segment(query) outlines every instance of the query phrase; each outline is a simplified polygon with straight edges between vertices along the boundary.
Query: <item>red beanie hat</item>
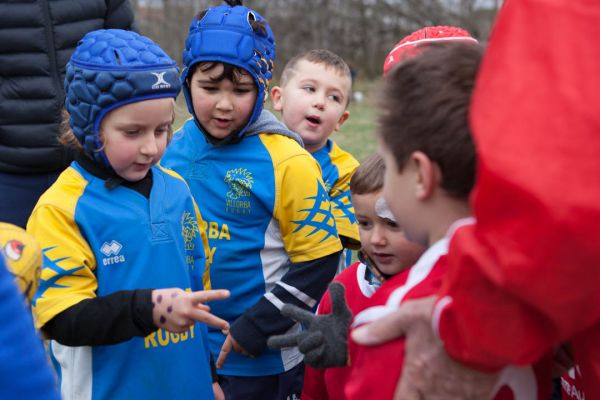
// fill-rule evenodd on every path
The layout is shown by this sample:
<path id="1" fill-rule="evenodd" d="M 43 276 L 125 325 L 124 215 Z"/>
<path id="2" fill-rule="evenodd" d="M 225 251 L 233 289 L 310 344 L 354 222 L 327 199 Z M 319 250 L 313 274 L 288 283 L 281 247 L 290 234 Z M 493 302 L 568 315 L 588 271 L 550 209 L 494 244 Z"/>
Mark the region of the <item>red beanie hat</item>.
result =
<path id="1" fill-rule="evenodd" d="M 408 35 L 395 45 L 386 58 L 383 67 L 383 74 L 386 75 L 389 70 L 400 61 L 405 58 L 414 55 L 418 52 L 417 48 L 427 44 L 446 41 L 457 42 L 466 42 L 479 43 L 467 31 L 461 28 L 452 26 L 432 26 L 422 28 Z"/>

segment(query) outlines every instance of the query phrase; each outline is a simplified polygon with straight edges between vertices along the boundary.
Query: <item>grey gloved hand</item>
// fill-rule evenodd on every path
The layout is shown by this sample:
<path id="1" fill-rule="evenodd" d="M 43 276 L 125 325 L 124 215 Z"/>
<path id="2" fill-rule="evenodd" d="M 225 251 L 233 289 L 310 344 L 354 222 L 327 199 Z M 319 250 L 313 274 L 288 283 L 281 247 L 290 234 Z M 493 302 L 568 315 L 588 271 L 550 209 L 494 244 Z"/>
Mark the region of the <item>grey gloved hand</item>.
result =
<path id="1" fill-rule="evenodd" d="M 267 341 L 268 346 L 275 349 L 298 346 L 299 350 L 305 355 L 304 362 L 314 368 L 342 367 L 347 365 L 347 341 L 349 326 L 353 315 L 345 302 L 344 285 L 333 281 L 328 288 L 330 295 L 333 313 L 325 315 L 316 315 L 294 305 L 287 304 L 282 307 L 281 311 L 283 315 L 303 324 L 306 330 L 298 333 L 272 336 Z"/>

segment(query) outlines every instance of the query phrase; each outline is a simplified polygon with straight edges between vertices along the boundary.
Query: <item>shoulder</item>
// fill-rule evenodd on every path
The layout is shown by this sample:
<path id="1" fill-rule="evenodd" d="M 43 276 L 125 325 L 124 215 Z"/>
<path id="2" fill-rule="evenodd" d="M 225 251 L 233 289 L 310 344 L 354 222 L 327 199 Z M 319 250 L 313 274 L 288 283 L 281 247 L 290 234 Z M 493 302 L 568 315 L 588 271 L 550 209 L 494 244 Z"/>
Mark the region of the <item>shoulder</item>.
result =
<path id="1" fill-rule="evenodd" d="M 74 213 L 75 206 L 78 200 L 82 197 L 89 182 L 89 178 L 83 170 L 73 166 L 73 164 L 62 172 L 52 186 L 41 196 L 36 205 L 35 209 L 46 206 L 58 208 L 65 210 L 69 210 Z"/>
<path id="2" fill-rule="evenodd" d="M 314 158 L 292 138 L 277 134 L 262 133 L 258 135 L 261 141 L 271 158 L 274 166 L 278 166 L 282 164 L 308 164 L 316 167 L 319 165 Z"/>
<path id="3" fill-rule="evenodd" d="M 330 156 L 332 160 L 332 162 L 338 166 L 338 168 L 348 170 L 354 171 L 360 165 L 353 155 L 346 151 L 342 149 L 333 141 L 331 141 L 332 145 L 331 146 Z"/>

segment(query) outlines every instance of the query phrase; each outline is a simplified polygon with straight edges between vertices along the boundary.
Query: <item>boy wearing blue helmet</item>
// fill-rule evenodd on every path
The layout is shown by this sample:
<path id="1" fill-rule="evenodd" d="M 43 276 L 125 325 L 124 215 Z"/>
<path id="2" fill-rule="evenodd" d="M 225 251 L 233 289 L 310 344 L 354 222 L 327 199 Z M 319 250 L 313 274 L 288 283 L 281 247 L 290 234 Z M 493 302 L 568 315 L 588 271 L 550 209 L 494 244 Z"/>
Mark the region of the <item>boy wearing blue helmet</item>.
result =
<path id="1" fill-rule="evenodd" d="M 192 117 L 176 135 L 161 164 L 173 169 L 186 179 L 206 220 L 213 264 L 209 275 L 205 276 L 205 285 L 231 289 L 231 299 L 210 305 L 211 311 L 231 324 L 230 334 L 225 336 L 218 330 L 209 330 L 212 354 L 218 356 L 217 365 L 223 389 L 227 399 L 280 399 L 299 397 L 302 384 L 302 356 L 296 349 L 274 350 L 266 349 L 266 339 L 273 334 L 298 331 L 301 327 L 279 313 L 280 307 L 288 301 L 310 311 L 317 304 L 334 274 L 340 257 L 341 245 L 318 164 L 301 146 L 299 136 L 290 131 L 263 107 L 272 73 L 275 48 L 273 34 L 263 17 L 234 1 L 202 12 L 192 21 L 183 56 L 184 68 L 182 75 L 183 89 Z"/>
<path id="2" fill-rule="evenodd" d="M 63 399 L 122 399 L 213 398 L 206 326 L 198 321 L 214 325 L 219 329 L 228 329 L 228 323 L 210 314 L 203 302 L 228 297 L 227 291 L 202 291 L 202 277 L 208 270 L 206 238 L 200 215 L 185 182 L 175 174 L 155 166 L 170 141 L 175 99 L 180 89 L 177 64 L 152 41 L 133 32 L 118 30 L 99 30 L 87 34 L 80 42 L 67 65 L 65 82 L 66 108 L 70 115 L 70 129 L 61 138 L 79 149 L 79 156 L 39 200 L 28 223 L 28 230 L 42 244 L 43 262 L 40 285 L 32 303 L 37 325 L 50 340 L 50 352 L 58 374 Z"/>

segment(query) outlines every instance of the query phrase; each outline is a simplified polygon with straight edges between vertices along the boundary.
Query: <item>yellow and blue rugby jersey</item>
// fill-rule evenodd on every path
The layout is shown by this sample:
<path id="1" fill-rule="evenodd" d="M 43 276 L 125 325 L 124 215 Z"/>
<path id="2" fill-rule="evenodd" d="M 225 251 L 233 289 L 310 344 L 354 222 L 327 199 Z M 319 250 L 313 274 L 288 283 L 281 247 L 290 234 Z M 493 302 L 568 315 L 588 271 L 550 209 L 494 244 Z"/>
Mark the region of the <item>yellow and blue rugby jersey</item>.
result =
<path id="1" fill-rule="evenodd" d="M 176 134 L 161 162 L 163 166 L 174 169 L 187 181 L 206 221 L 212 262 L 210 274 L 212 288 L 225 288 L 231 291 L 231 298 L 211 304 L 211 312 L 232 323 L 264 297 L 279 309 L 280 301 L 271 291 L 282 287 L 310 307 L 315 306 L 319 299 L 313 299 L 305 293 L 311 289 L 302 286 L 303 282 L 282 282 L 291 264 L 315 260 L 340 251 L 341 247 L 327 192 L 324 187 L 317 162 L 291 138 L 276 134 L 259 134 L 245 137 L 239 144 L 216 147 L 209 144 L 191 119 Z M 250 358 L 231 351 L 220 373 L 225 375 L 248 376 L 273 375 L 290 369 L 302 361 L 302 355 L 294 348 L 283 351 L 267 349 L 258 357 Z M 225 337 L 221 332 L 209 328 L 212 355 L 218 355 Z M 278 318 L 283 318 L 276 309 Z"/>
<path id="2" fill-rule="evenodd" d="M 83 300 L 106 295 L 122 290 L 178 287 L 183 289 L 198 290 L 202 288 L 202 277 L 208 267 L 206 237 L 201 228 L 202 221 L 186 184 L 182 179 L 157 167 L 152 168 L 153 179 L 149 198 L 123 186 L 107 189 L 104 181 L 84 169 L 74 161 L 38 202 L 28 223 L 28 229 L 41 243 L 43 250 L 43 265 L 40 286 L 32 304 L 38 327 L 42 326 L 56 315 Z M 184 333 L 170 333 L 161 329 L 145 337 L 137 337 L 115 345 L 70 347 L 52 341 L 50 346 L 51 355 L 60 380 L 62 394 L 65 399 L 118 399 L 213 398 L 206 325 L 197 323 Z"/>
<path id="3" fill-rule="evenodd" d="M 357 223 L 350 195 L 350 180 L 359 165 L 358 161 L 349 153 L 343 150 L 332 140 L 328 139 L 326 145 L 312 155 L 318 162 L 321 168 L 324 182 L 328 191 L 332 206 L 332 211 L 335 218 L 339 235 L 353 240 L 358 245 L 353 247 L 358 247 L 360 242 Z"/>

